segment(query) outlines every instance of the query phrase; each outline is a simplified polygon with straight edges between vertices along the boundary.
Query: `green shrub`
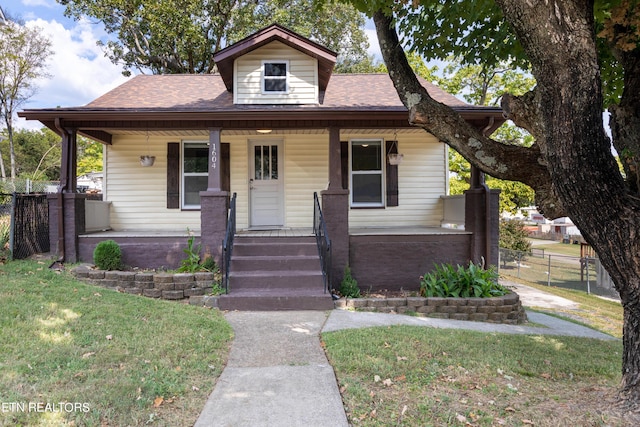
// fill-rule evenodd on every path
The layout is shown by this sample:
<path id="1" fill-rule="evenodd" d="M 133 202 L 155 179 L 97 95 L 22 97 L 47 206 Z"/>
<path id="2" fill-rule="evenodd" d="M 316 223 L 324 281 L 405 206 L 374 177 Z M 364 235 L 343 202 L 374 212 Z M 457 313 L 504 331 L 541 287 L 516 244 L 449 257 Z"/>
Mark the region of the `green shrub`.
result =
<path id="1" fill-rule="evenodd" d="M 209 272 L 216 273 L 220 271 L 220 269 L 216 262 L 214 257 L 209 254 L 205 254 L 204 258 L 200 266 L 202 270 Z"/>
<path id="2" fill-rule="evenodd" d="M 122 258 L 121 250 L 118 244 L 112 240 L 106 240 L 98 243 L 94 251 L 93 256 L 94 263 L 100 270 L 117 270 L 122 268 L 121 256 Z"/>
<path id="3" fill-rule="evenodd" d="M 341 295 L 348 298 L 360 298 L 360 291 L 356 280 L 352 276 L 351 271 L 348 265 L 345 267 L 343 279 L 341 283 L 340 292 Z"/>
<path id="4" fill-rule="evenodd" d="M 420 278 L 420 292 L 423 297 L 458 297 L 462 298 L 475 297 L 479 297 L 484 298 L 505 295 L 508 291 L 503 287 L 497 283 L 498 275 L 493 268 L 485 269 L 480 266 L 470 262 L 468 267 L 460 266 L 454 267 L 449 264 L 443 264 L 436 266 L 434 271 Z"/>
<path id="5" fill-rule="evenodd" d="M 200 264 L 201 256 L 200 258 L 201 245 L 195 245 L 195 239 L 193 235 L 190 235 L 187 241 L 187 248 L 183 249 L 183 251 L 187 256 L 187 258 L 183 259 L 180 266 L 177 271 L 184 273 L 192 273 L 202 271 L 202 267 Z"/>

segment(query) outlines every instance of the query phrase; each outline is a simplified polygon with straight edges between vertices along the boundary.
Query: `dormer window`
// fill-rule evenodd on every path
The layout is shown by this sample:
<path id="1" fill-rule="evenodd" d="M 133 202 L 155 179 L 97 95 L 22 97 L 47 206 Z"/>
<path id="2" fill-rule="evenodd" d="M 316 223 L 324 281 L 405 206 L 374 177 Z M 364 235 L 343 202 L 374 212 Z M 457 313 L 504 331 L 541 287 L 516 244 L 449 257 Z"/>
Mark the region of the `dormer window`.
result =
<path id="1" fill-rule="evenodd" d="M 262 64 L 262 89 L 263 93 L 288 93 L 288 80 L 289 62 L 285 60 L 279 61 L 263 61 Z"/>

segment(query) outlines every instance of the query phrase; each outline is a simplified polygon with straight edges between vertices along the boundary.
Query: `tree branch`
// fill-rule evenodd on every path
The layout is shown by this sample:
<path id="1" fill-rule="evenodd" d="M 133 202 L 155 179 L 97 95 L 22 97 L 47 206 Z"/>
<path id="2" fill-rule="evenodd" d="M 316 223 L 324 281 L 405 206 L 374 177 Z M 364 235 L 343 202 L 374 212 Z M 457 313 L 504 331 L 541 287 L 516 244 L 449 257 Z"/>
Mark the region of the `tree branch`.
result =
<path id="1" fill-rule="evenodd" d="M 373 15 L 382 54 L 391 78 L 402 101 L 409 111 L 409 122 L 424 129 L 457 151 L 469 162 L 484 172 L 497 178 L 523 182 L 536 190 L 536 200 L 541 210 L 550 217 L 563 216 L 564 210 L 553 189 L 548 171 L 542 157 L 538 146 L 525 147 L 503 144 L 485 136 L 480 131 L 469 124 L 457 113 L 449 107 L 434 100 L 419 82 L 409 64 L 396 32 L 392 18 L 377 10 Z M 513 100 L 515 111 L 522 109 L 518 101 Z"/>

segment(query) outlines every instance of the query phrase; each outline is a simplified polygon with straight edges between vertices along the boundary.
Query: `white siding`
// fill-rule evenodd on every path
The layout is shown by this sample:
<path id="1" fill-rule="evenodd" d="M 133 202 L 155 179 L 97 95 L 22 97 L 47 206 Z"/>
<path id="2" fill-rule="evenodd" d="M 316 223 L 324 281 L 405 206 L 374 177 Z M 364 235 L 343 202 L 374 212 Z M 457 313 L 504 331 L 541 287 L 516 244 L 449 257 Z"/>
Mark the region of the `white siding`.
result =
<path id="1" fill-rule="evenodd" d="M 445 146 L 432 136 L 426 133 L 398 135 L 398 152 L 404 154 L 404 160 L 398 167 L 399 195 L 399 207 L 350 209 L 350 227 L 384 227 L 407 226 L 428 226 L 439 227 L 442 216 L 442 204 L 440 196 L 445 194 L 446 185 Z M 340 139 L 345 140 L 351 138 L 363 138 L 358 135 L 342 135 Z M 388 140 L 393 139 L 393 135 L 379 135 Z M 368 138 L 375 135 L 367 135 Z"/>
<path id="2" fill-rule="evenodd" d="M 282 43 L 274 41 L 241 57 L 236 60 L 234 74 L 234 103 L 241 104 L 313 104 L 318 103 L 318 87 L 317 60 L 289 47 Z M 261 87 L 262 71 L 262 64 L 263 60 L 287 60 L 289 64 L 289 94 L 270 94 L 262 93 Z"/>
<path id="3" fill-rule="evenodd" d="M 130 230 L 164 230 L 173 231 L 200 230 L 200 212 L 166 208 L 167 143 L 180 141 L 180 139 L 163 137 L 150 137 L 148 148 L 145 136 L 114 136 L 112 145 L 106 148 L 104 190 L 106 200 L 111 202 L 111 226 L 115 231 Z M 155 164 L 151 167 L 142 167 L 139 162 L 139 155 L 148 154 L 156 156 Z"/>
<path id="4" fill-rule="evenodd" d="M 291 227 L 313 227 L 313 192 L 319 193 L 328 186 L 328 135 L 288 135 L 285 141 L 285 195 L 285 223 Z"/>

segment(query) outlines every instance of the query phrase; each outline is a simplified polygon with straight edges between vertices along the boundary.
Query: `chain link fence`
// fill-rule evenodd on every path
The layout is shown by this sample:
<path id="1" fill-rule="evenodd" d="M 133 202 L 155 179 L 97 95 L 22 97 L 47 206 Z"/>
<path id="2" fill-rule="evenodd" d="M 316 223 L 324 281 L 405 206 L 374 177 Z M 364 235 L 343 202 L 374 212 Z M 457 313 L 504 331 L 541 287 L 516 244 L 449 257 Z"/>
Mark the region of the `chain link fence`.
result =
<path id="1" fill-rule="evenodd" d="M 619 296 L 607 274 L 600 264 L 598 259 L 594 257 L 576 257 L 545 253 L 544 251 L 534 249 L 529 253 L 500 248 L 499 273 L 504 276 L 511 276 L 515 281 L 519 279 L 543 285 L 554 286 L 582 291 L 592 294 L 618 299 Z"/>
<path id="2" fill-rule="evenodd" d="M 23 194 L 42 193 L 56 193 L 59 183 L 58 181 L 34 181 L 30 179 L 18 178 L 12 180 L 8 178 L 4 179 L 0 178 L 0 193 L 12 194 L 13 193 Z"/>

